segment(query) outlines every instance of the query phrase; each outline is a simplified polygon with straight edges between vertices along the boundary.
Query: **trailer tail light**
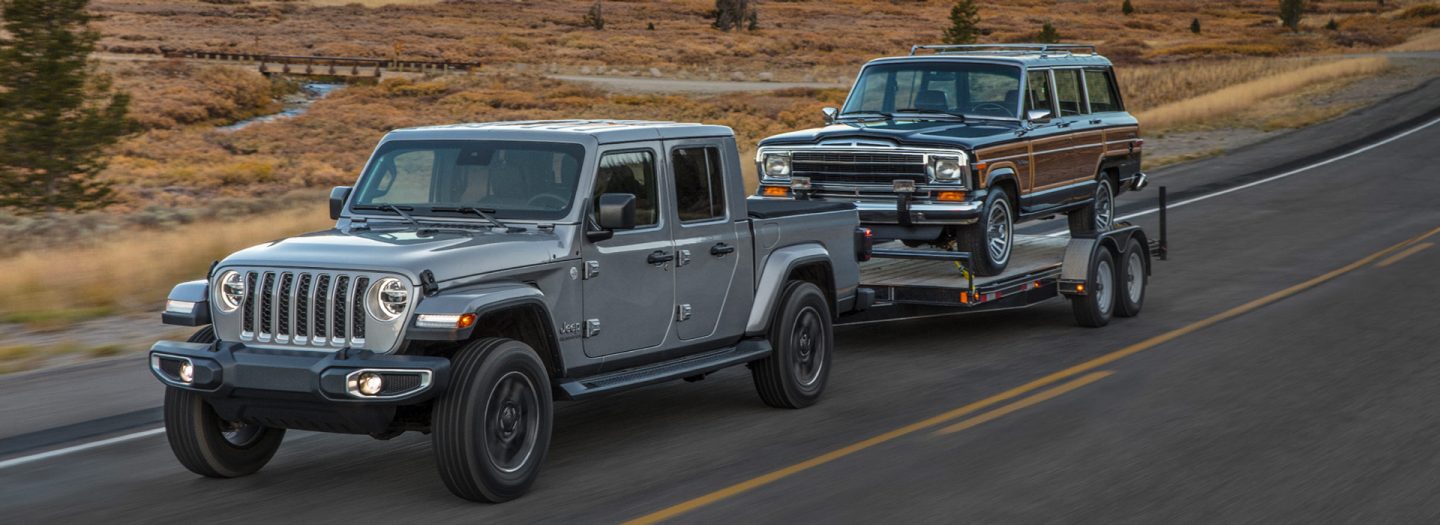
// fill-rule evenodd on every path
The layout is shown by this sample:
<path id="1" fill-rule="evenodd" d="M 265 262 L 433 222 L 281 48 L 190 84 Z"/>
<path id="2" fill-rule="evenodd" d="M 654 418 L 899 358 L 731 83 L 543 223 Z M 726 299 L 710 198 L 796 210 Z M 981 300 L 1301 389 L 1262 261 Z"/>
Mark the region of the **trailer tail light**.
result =
<path id="1" fill-rule="evenodd" d="M 789 189 L 782 186 L 764 186 L 762 189 L 762 195 L 769 197 L 787 197 L 789 194 Z"/>
<path id="2" fill-rule="evenodd" d="M 854 232 L 856 257 L 857 261 L 863 262 L 871 260 L 873 253 L 873 232 L 870 228 L 862 227 L 857 227 Z"/>

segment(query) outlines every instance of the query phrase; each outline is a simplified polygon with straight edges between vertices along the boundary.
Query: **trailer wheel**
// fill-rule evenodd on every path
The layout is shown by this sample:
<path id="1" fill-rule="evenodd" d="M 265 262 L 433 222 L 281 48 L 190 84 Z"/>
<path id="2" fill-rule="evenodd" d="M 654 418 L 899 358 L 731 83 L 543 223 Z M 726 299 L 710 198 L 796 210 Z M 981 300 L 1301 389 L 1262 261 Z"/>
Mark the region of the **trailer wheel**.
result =
<path id="1" fill-rule="evenodd" d="M 770 327 L 769 338 L 773 348 L 771 356 L 751 364 L 752 378 L 761 398 L 767 405 L 778 408 L 801 408 L 812 405 L 821 397 L 827 381 L 833 352 L 832 318 L 828 300 L 824 292 L 815 284 L 803 281 L 792 281 L 787 284 L 782 296 L 783 300 Z"/>
<path id="2" fill-rule="evenodd" d="M 1010 200 L 1004 189 L 997 186 L 990 189 L 977 223 L 957 228 L 957 243 L 959 250 L 971 253 L 971 269 L 976 276 L 991 276 L 1001 274 L 1008 264 L 1014 244 L 1014 218 Z"/>
<path id="3" fill-rule="evenodd" d="M 454 354 L 452 361 L 452 385 L 436 402 L 432 412 L 432 444 L 441 478 L 451 493 L 468 500 L 499 503 L 524 495 L 538 476 L 550 442 L 553 411 L 550 382 L 544 365 L 534 350 L 523 342 L 501 338 L 483 338 L 470 343 Z"/>
<path id="4" fill-rule="evenodd" d="M 1117 287 L 1116 282 L 1116 266 L 1114 256 L 1109 249 L 1100 246 L 1092 262 L 1086 282 L 1086 290 L 1084 294 L 1071 296 L 1072 307 L 1078 324 L 1087 327 L 1099 327 L 1107 325 L 1115 309 Z"/>
<path id="5" fill-rule="evenodd" d="M 1138 239 L 1132 238 L 1121 256 L 1118 267 L 1117 276 L 1117 283 L 1120 289 L 1117 294 L 1115 315 L 1122 317 L 1133 317 L 1138 315 L 1143 305 L 1146 289 L 1148 282 L 1145 265 L 1146 252 Z"/>
<path id="6" fill-rule="evenodd" d="M 278 450 L 285 433 L 284 429 L 227 421 L 220 418 L 212 407 L 197 392 L 167 386 L 164 399 L 164 413 L 166 436 L 173 453 L 184 467 L 199 475 L 215 478 L 232 478 L 252 474 L 263 468 Z M 212 327 L 207 327 L 190 336 L 188 343 L 213 343 L 216 338 Z"/>

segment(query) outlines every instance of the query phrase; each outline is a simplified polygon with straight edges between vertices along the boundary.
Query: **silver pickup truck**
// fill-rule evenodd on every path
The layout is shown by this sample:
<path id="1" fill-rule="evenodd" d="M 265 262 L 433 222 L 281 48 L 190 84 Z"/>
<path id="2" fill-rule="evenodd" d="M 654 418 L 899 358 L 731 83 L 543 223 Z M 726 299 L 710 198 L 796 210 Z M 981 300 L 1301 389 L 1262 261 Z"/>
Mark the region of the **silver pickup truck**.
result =
<path id="1" fill-rule="evenodd" d="M 653 122 L 561 121 L 478 124 L 398 130 L 383 137 L 355 187 L 334 188 L 329 201 L 335 228 L 258 245 L 233 254 L 212 266 L 207 279 L 179 284 L 170 294 L 162 317 L 168 324 L 203 327 L 187 341 L 159 341 L 148 356 L 153 373 L 165 386 L 166 435 L 177 458 L 188 470 L 210 477 L 239 477 L 260 470 L 279 448 L 285 429 L 364 434 L 384 440 L 409 430 L 431 433 L 439 470 L 447 488 L 464 499 L 499 502 L 523 495 L 537 477 L 552 436 L 552 399 L 578 399 L 673 379 L 695 380 L 727 366 L 748 364 L 761 399 L 773 407 L 800 408 L 816 402 L 826 385 L 833 350 L 832 322 L 839 314 L 866 308 L 871 296 L 858 288 L 858 259 L 866 254 L 868 239 L 851 204 L 796 201 L 747 202 L 735 139 L 729 127 Z"/>

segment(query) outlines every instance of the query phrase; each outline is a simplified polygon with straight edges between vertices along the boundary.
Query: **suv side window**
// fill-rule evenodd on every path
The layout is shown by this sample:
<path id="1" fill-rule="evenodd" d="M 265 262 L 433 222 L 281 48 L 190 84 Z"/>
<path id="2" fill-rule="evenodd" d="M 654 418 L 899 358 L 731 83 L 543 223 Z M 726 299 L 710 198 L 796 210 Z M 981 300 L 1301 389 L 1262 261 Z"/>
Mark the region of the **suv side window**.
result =
<path id="1" fill-rule="evenodd" d="M 1076 69 L 1054 70 L 1058 104 L 1059 104 L 1060 116 L 1073 116 L 1087 113 L 1084 97 L 1081 89 L 1080 70 Z"/>
<path id="2" fill-rule="evenodd" d="M 672 153 L 676 198 L 674 204 L 681 222 L 702 221 L 725 217 L 725 196 L 723 176 L 721 169 L 719 149 L 713 147 L 676 148 Z"/>
<path id="3" fill-rule="evenodd" d="M 593 200 L 594 211 L 598 213 L 599 196 L 605 193 L 628 193 L 636 196 L 636 227 L 655 226 L 658 221 L 658 196 L 654 157 L 650 151 L 609 152 L 600 158 L 594 189 Z"/>
<path id="4" fill-rule="evenodd" d="M 1028 95 L 1026 98 L 1025 110 L 1028 115 L 1029 110 L 1038 109 L 1050 111 L 1054 111 L 1052 103 L 1053 97 L 1051 93 L 1047 72 L 1042 70 L 1028 72 Z"/>
<path id="5" fill-rule="evenodd" d="M 1114 112 L 1123 110 L 1120 103 L 1111 74 L 1102 70 L 1085 70 L 1084 75 L 1091 111 L 1095 113 L 1106 112 Z"/>

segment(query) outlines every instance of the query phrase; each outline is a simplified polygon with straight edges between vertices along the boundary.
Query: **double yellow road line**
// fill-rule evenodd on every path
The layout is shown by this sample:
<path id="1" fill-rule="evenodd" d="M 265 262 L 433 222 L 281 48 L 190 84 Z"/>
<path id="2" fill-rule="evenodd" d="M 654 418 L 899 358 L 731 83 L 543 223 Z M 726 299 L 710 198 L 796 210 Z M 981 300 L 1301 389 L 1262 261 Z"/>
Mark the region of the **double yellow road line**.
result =
<path id="1" fill-rule="evenodd" d="M 628 521 L 625 525 L 646 525 L 660 522 L 769 484 L 799 473 L 911 434 L 933 428 L 1012 400 L 1018 400 L 941 429 L 936 434 L 949 434 L 965 430 L 1068 393 L 1108 376 L 1112 372 L 1095 370 L 1119 360 L 1293 296 L 1382 259 L 1376 267 L 1385 267 L 1433 245 L 1421 241 L 1440 233 L 1439 227 L 1379 251 L 1342 267 L 1172 331 L 1161 334 L 1068 368 L 1050 374 L 1017 387 L 915 423 L 909 424 L 815 457 Z M 1038 390 L 1042 390 L 1028 397 L 1021 397 Z M 1062 381 L 1067 382 L 1045 389 Z"/>

